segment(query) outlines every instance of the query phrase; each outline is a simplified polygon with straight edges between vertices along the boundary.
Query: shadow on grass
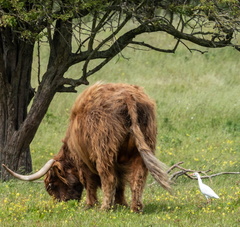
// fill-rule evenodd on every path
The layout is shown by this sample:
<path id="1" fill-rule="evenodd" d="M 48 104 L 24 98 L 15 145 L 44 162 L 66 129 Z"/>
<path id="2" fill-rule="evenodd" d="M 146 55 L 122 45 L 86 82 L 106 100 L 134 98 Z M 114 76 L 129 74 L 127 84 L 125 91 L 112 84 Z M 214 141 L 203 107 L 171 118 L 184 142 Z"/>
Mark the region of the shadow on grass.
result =
<path id="1" fill-rule="evenodd" d="M 173 207 L 169 207 L 169 205 L 168 204 L 164 204 L 158 203 L 160 204 L 153 203 L 149 203 L 145 205 L 143 214 L 152 214 L 162 212 L 169 211 L 173 211 L 174 209 Z"/>

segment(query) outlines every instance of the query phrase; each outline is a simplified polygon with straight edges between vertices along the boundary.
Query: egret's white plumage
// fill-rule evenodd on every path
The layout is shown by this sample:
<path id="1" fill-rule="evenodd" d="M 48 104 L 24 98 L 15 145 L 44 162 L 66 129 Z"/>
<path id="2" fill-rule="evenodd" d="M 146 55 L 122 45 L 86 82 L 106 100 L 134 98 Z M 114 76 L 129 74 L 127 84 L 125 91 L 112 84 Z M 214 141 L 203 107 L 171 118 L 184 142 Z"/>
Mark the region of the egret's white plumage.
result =
<path id="1" fill-rule="evenodd" d="M 199 173 L 196 172 L 192 175 L 196 177 L 197 177 L 200 190 L 202 193 L 207 199 L 208 200 L 210 198 L 219 198 L 219 196 L 207 185 L 203 183 L 202 182 L 201 178 L 199 174 Z"/>

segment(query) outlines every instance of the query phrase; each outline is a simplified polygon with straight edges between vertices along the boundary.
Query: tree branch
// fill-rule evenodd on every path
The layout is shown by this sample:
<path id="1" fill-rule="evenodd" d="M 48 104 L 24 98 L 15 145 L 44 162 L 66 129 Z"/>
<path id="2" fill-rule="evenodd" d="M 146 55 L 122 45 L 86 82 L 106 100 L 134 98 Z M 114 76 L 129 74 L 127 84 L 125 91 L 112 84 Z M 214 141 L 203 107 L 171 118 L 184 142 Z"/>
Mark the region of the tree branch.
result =
<path id="1" fill-rule="evenodd" d="M 160 52 L 169 53 L 173 53 L 175 52 L 175 48 L 171 49 L 161 49 L 153 46 L 149 44 L 147 44 L 144 42 L 132 41 L 128 44 L 131 44 L 143 46 L 156 51 Z"/>
<path id="2" fill-rule="evenodd" d="M 86 78 L 98 71 L 110 61 L 114 56 L 107 58 L 95 67 L 87 72 L 87 73 L 82 76 L 82 79 Z"/>
<path id="3" fill-rule="evenodd" d="M 163 31 L 168 33 L 176 38 L 186 40 L 196 44 L 200 46 L 211 48 L 220 48 L 228 46 L 239 47 L 239 45 L 235 45 L 230 42 L 230 40 L 225 40 L 217 41 L 209 40 L 201 38 L 194 36 L 191 34 L 189 34 L 179 31 L 172 26 L 158 23 L 157 26 L 148 25 L 151 32 L 156 31 Z"/>
<path id="4" fill-rule="evenodd" d="M 74 89 L 78 86 L 82 84 L 87 85 L 90 83 L 84 78 L 82 76 L 80 79 L 64 78 L 61 79 L 60 84 L 61 84 L 63 85 L 59 86 L 57 92 L 75 92 L 73 93 L 78 92 Z M 66 86 L 67 85 L 69 86 Z"/>
<path id="5" fill-rule="evenodd" d="M 132 41 L 135 37 L 141 34 L 149 32 L 153 32 L 162 31 L 167 33 L 171 35 L 176 38 L 180 43 L 180 40 L 186 40 L 196 44 L 200 46 L 211 48 L 222 48 L 228 46 L 232 46 L 237 49 L 240 49 L 240 45 L 235 45 L 229 42 L 229 40 L 219 41 L 214 41 L 201 38 L 193 36 L 189 34 L 179 31 L 169 24 L 162 24 L 158 23 L 157 25 L 149 24 L 151 25 L 143 24 L 139 25 L 138 27 L 131 30 L 127 32 L 118 38 L 112 45 L 109 49 L 102 51 L 97 51 L 93 57 L 94 58 L 106 58 L 114 55 L 114 56 L 123 50 L 129 43 L 133 42 L 137 43 L 136 41 Z M 177 43 L 176 47 L 179 44 Z M 142 43 L 143 45 L 143 42 L 139 42 Z"/>
<path id="6" fill-rule="evenodd" d="M 179 177 L 183 175 L 187 176 L 188 178 L 196 180 L 197 179 L 196 177 L 192 177 L 189 173 L 193 173 L 195 172 L 202 173 L 206 175 L 207 176 L 201 176 L 202 179 L 206 178 L 210 178 L 215 177 L 220 175 L 229 174 L 240 174 L 240 172 L 222 172 L 210 175 L 207 175 L 206 174 L 207 173 L 211 171 L 212 170 L 200 171 L 189 169 L 184 168 L 179 166 L 185 162 L 178 162 L 170 167 L 167 172 L 169 174 L 175 169 L 180 169 L 180 171 L 178 171 L 170 175 L 170 181 L 175 180 Z"/>
<path id="7" fill-rule="evenodd" d="M 200 52 L 202 54 L 209 52 L 207 51 L 202 51 L 198 49 L 191 48 L 187 47 L 189 46 L 187 45 L 181 40 L 179 40 L 189 51 L 190 52 L 192 53 L 194 51 Z"/>
<path id="8" fill-rule="evenodd" d="M 83 75 L 82 77 L 86 79 L 88 76 L 87 70 L 89 63 L 91 60 L 93 55 L 109 40 L 113 37 L 114 37 L 115 34 L 113 33 L 107 38 L 104 40 L 93 50 L 93 46 L 95 37 L 97 33 L 112 17 L 115 13 L 112 13 L 109 17 L 109 12 L 106 12 L 96 27 L 97 19 L 97 14 L 95 15 L 95 19 L 93 20 L 92 29 L 91 33 L 92 33 L 91 37 L 90 38 L 88 48 L 88 52 L 90 53 L 83 66 Z M 125 22 L 123 22 L 122 25 L 119 26 L 116 32 L 118 33 L 120 31 L 125 24 Z M 108 62 L 107 60 L 106 64 Z M 92 74 L 91 72 L 90 76 Z M 95 72 L 97 71 L 92 71 Z M 118 30 L 119 28 L 120 30 Z M 95 68 L 97 68 L 96 66 Z"/>

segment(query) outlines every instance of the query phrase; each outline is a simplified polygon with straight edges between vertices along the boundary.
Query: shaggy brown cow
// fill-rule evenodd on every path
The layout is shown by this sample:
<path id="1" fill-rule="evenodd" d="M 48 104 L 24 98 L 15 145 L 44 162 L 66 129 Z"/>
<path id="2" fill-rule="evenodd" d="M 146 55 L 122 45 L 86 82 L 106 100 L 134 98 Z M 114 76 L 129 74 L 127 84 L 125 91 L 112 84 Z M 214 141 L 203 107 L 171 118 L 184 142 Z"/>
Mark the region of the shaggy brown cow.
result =
<path id="1" fill-rule="evenodd" d="M 154 155 L 157 131 L 156 126 L 155 104 L 144 92 L 140 87 L 124 84 L 105 84 L 97 83 L 84 91 L 77 99 L 71 111 L 70 122 L 60 152 L 38 173 L 28 176 L 17 175 L 9 170 L 14 175 L 23 180 L 34 180 L 46 173 L 45 182 L 46 189 L 48 193 L 60 201 L 66 201 L 72 199 L 80 200 L 83 189 L 85 187 L 87 194 L 87 205 L 92 206 L 97 203 L 97 188 L 101 186 L 104 196 L 101 209 L 109 209 L 115 204 L 127 205 L 124 193 L 126 183 L 130 184 L 132 196 L 131 209 L 137 212 L 142 211 L 143 207 L 142 200 L 143 189 L 145 185 L 148 169 L 152 175 L 165 189 L 169 190 L 170 188 L 167 175 L 163 169 L 163 165 Z"/>

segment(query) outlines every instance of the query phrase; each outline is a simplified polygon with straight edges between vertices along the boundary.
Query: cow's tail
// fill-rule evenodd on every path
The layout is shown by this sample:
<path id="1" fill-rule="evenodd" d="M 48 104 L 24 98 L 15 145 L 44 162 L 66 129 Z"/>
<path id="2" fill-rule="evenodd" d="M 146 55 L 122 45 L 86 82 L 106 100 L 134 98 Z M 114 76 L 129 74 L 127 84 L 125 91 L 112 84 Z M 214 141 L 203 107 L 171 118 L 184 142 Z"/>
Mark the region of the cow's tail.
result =
<path id="1" fill-rule="evenodd" d="M 138 113 L 137 109 L 136 102 L 133 97 L 131 97 L 127 105 L 128 105 L 128 112 L 130 116 L 132 124 L 131 129 L 135 139 L 136 146 L 147 168 L 156 181 L 165 189 L 170 192 L 171 192 L 170 182 L 169 177 L 167 173 L 165 164 L 160 161 L 155 157 L 154 153 L 147 144 L 145 140 L 145 138 L 140 128 L 138 121 L 138 117 L 137 113 Z"/>

